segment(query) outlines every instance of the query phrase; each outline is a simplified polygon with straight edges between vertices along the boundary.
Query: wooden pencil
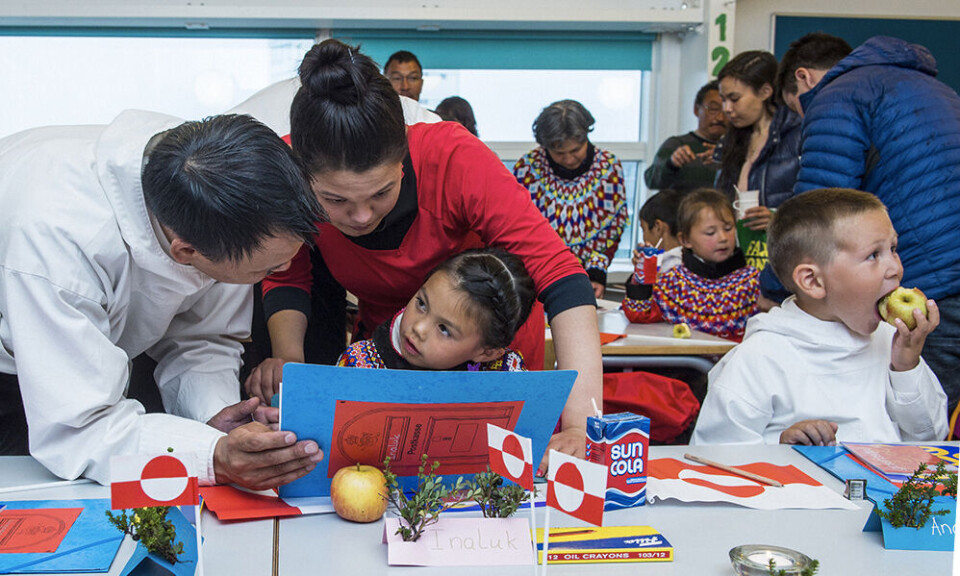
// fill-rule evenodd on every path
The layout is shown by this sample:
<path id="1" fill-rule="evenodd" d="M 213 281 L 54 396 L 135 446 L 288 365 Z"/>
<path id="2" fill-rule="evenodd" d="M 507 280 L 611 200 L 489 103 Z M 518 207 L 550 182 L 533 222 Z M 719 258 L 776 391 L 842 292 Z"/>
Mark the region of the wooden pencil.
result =
<path id="1" fill-rule="evenodd" d="M 753 480 L 760 483 L 776 487 L 783 487 L 783 484 L 775 480 L 734 467 L 713 461 L 687 453 L 683 456 L 689 460 L 725 471 Z"/>

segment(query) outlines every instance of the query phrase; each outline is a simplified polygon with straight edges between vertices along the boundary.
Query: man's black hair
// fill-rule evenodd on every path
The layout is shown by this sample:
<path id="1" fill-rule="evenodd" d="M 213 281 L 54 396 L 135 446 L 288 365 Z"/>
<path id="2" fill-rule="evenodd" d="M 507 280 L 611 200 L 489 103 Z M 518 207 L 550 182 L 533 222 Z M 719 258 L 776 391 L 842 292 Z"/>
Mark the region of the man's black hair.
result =
<path id="1" fill-rule="evenodd" d="M 778 95 L 785 91 L 789 94 L 796 94 L 798 90 L 797 81 L 795 75 L 796 70 L 801 67 L 818 70 L 828 70 L 852 52 L 850 45 L 841 38 L 821 32 L 814 32 L 806 35 L 792 42 L 780 62 L 775 84 L 775 90 Z"/>
<path id="2" fill-rule="evenodd" d="M 148 152 L 142 174 L 142 188 L 147 207 L 156 219 L 212 262 L 239 261 L 258 249 L 266 238 L 286 235 L 309 242 L 322 212 L 308 184 L 308 180 L 289 146 L 270 129 L 247 115 L 223 115 L 186 123 L 162 134 L 156 146 Z"/>
<path id="3" fill-rule="evenodd" d="M 383 68 L 385 75 L 387 70 L 392 62 L 396 62 L 400 64 L 408 62 L 414 62 L 422 74 L 423 67 L 417 57 L 411 51 L 401 50 L 392 54 L 388 59 Z"/>
<path id="4" fill-rule="evenodd" d="M 719 80 L 713 80 L 702 86 L 698 91 L 695 98 L 695 107 L 701 107 L 707 94 L 711 91 L 715 91 L 719 92 Z"/>

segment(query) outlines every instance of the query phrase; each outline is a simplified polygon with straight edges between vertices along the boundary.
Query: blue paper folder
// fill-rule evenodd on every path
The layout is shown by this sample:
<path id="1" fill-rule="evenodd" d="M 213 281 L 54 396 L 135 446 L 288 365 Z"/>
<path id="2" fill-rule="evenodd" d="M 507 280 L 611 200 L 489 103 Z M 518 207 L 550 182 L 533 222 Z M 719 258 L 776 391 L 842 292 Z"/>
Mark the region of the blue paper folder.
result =
<path id="1" fill-rule="evenodd" d="M 110 507 L 110 499 L 82 500 L 6 501 L 6 508 L 12 510 L 19 510 L 53 508 L 84 508 L 54 553 L 28 553 L 0 554 L 0 574 L 86 573 L 107 572 L 122 542 L 124 535 L 110 523 L 105 513 Z"/>
<path id="2" fill-rule="evenodd" d="M 287 363 L 284 367 L 281 404 L 281 428 L 296 433 L 299 439 L 314 439 L 326 452 L 334 440 L 334 419 L 337 403 L 345 401 L 408 404 L 523 402 L 514 430 L 519 434 L 532 438 L 533 444 L 534 466 L 539 464 L 576 378 L 575 371 L 509 372 L 473 372 L 378 370 Z M 281 497 L 329 496 L 328 459 L 324 458 L 311 474 L 279 488 Z M 405 478 L 401 483 L 404 488 L 414 487 L 416 478 Z"/>
<path id="3" fill-rule="evenodd" d="M 842 481 L 849 479 L 866 479 L 866 497 L 874 503 L 875 508 L 864 527 L 864 531 L 882 531 L 885 549 L 908 550 L 952 551 L 954 547 L 954 531 L 956 520 L 956 499 L 951 497 L 935 497 L 933 510 L 948 510 L 946 515 L 933 517 L 921 528 L 894 528 L 887 520 L 878 518 L 875 511 L 876 506 L 882 506 L 884 501 L 891 498 L 897 492 L 898 487 L 850 457 L 850 452 L 841 446 L 794 446 L 795 450 Z"/>

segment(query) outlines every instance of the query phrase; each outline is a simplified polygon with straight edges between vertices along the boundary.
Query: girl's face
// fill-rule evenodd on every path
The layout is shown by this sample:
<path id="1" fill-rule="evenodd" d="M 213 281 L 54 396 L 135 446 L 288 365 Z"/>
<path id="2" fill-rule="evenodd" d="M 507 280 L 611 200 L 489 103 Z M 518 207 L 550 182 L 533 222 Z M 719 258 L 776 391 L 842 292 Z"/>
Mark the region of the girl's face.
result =
<path id="1" fill-rule="evenodd" d="M 764 84 L 759 91 L 754 90 L 751 86 L 737 79 L 730 77 L 725 77 L 720 82 L 720 93 L 723 104 L 723 110 L 731 124 L 737 128 L 750 127 L 757 123 L 760 119 L 769 114 L 766 103 L 773 96 L 773 90 L 770 84 Z"/>
<path id="2" fill-rule="evenodd" d="M 456 286 L 446 272 L 438 271 L 431 276 L 409 302 L 400 321 L 400 351 L 405 360 L 416 367 L 439 370 L 451 369 L 466 362 L 484 362 L 499 358 L 503 353 L 503 349 L 487 347 L 484 343 L 481 330 L 476 319 L 468 313 L 468 296 Z"/>
<path id="3" fill-rule="evenodd" d="M 340 170 L 312 174 L 311 187 L 331 224 L 344 234 L 353 237 L 363 236 L 375 231 L 385 217 L 394 207 L 398 199 L 403 173 L 401 162 L 386 163 L 363 172 Z"/>
<path id="4" fill-rule="evenodd" d="M 688 237 L 684 236 L 682 240 L 682 245 L 690 250 L 704 261 L 716 263 L 723 262 L 732 256 L 736 245 L 736 228 L 732 212 L 724 213 L 721 219 L 711 207 L 703 207 L 699 212 Z"/>

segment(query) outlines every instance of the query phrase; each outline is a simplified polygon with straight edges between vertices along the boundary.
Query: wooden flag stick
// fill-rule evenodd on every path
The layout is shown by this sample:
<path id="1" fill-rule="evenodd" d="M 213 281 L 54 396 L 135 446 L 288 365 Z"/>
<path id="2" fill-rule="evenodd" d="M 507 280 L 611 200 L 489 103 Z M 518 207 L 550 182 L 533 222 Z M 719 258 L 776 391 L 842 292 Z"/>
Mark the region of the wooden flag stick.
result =
<path id="1" fill-rule="evenodd" d="M 543 571 L 543 576 L 547 576 L 549 542 L 550 520 L 550 505 L 546 506 L 543 533 L 543 551 L 542 555 Z"/>
<path id="2" fill-rule="evenodd" d="M 203 576 L 204 573 L 203 568 L 203 564 L 201 521 L 201 515 L 202 513 L 201 506 L 198 504 L 194 506 L 196 535 L 197 541 L 197 563 L 196 576 Z"/>
<path id="3" fill-rule="evenodd" d="M 734 467 L 713 461 L 687 453 L 683 457 L 689 460 L 725 471 L 753 480 L 760 483 L 776 487 L 783 487 L 783 484 L 775 480 Z"/>
<path id="4" fill-rule="evenodd" d="M 533 554 L 534 552 L 533 572 L 534 576 L 537 576 L 538 571 L 537 564 L 536 522 L 535 517 L 535 501 L 536 489 L 530 491 L 530 502 L 529 500 L 531 526 L 533 538 Z"/>

